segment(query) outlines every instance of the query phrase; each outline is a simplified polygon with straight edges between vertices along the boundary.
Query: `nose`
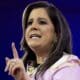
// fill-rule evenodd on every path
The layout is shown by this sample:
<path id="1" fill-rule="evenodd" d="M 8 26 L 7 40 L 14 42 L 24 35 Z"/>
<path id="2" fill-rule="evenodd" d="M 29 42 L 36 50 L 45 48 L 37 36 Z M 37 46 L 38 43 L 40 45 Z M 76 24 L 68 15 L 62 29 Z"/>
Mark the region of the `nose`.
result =
<path id="1" fill-rule="evenodd" d="M 39 25 L 37 23 L 33 23 L 31 29 L 34 30 L 38 30 L 39 29 Z"/>

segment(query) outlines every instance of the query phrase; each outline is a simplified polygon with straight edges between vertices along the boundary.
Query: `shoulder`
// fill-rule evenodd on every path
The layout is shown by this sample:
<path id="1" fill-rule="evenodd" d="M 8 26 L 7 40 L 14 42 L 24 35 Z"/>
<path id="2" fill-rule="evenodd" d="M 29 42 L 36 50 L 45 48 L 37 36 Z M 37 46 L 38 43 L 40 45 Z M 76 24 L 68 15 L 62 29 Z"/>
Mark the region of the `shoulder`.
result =
<path id="1" fill-rule="evenodd" d="M 56 71 L 54 75 L 53 73 L 53 78 L 56 80 L 56 79 L 63 80 L 79 80 L 80 78 L 80 66 L 79 65 L 76 65 L 72 66 L 65 66 L 57 70 Z"/>
<path id="2" fill-rule="evenodd" d="M 55 68 L 55 72 L 52 74 L 53 80 L 79 80 L 80 78 L 80 61 L 76 56 L 72 55 L 70 55 L 70 56 L 66 61 L 59 65 Z"/>

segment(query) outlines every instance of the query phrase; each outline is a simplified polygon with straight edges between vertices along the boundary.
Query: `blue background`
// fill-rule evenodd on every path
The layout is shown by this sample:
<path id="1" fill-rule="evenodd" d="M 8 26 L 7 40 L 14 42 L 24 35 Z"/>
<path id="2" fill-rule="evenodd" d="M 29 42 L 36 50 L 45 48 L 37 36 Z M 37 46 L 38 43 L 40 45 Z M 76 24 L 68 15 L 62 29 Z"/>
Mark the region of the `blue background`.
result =
<path id="1" fill-rule="evenodd" d="M 20 51 L 20 43 L 19 45 L 22 35 L 22 14 L 24 9 L 28 3 L 33 2 L 33 0 L 0 0 L 0 80 L 12 80 L 14 79 L 10 76 L 8 76 L 8 74 L 4 72 L 5 64 L 5 57 L 7 56 L 11 58 L 13 57 L 11 47 L 11 43 L 14 42 L 15 42 L 17 49 L 21 58 L 22 54 L 23 56 L 23 52 Z M 66 18 L 70 26 L 72 34 L 73 48 L 73 53 L 79 57 L 80 57 L 80 1 L 78 0 L 55 0 L 51 1 L 53 0 L 48 1 L 50 0 L 45 0 L 52 3 L 56 5 L 62 12 Z M 37 1 L 39 0 L 34 0 Z"/>

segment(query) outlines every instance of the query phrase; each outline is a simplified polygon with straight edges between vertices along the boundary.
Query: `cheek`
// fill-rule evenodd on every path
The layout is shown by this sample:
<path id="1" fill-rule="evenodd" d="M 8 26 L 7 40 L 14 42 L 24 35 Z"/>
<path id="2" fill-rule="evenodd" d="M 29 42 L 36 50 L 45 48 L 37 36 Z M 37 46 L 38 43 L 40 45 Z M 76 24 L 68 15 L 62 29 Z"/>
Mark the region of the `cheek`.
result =
<path id="1" fill-rule="evenodd" d="M 51 27 L 52 28 L 48 27 L 43 31 L 45 36 L 45 37 L 51 39 L 52 38 L 54 34 L 52 33 L 54 33 L 54 29 Z"/>
<path id="2" fill-rule="evenodd" d="M 24 35 L 26 42 L 28 38 L 28 31 L 26 29 Z"/>

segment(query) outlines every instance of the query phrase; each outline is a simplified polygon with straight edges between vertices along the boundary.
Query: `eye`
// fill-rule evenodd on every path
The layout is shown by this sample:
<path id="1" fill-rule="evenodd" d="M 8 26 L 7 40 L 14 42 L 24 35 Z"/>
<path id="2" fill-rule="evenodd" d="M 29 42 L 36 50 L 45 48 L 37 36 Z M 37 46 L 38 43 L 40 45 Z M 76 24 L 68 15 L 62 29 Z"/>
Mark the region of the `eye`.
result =
<path id="1" fill-rule="evenodd" d="M 32 25 L 32 21 L 28 21 L 27 23 L 27 27 L 28 26 Z"/>
<path id="2" fill-rule="evenodd" d="M 48 23 L 45 21 L 39 21 L 39 24 L 44 25 Z"/>

